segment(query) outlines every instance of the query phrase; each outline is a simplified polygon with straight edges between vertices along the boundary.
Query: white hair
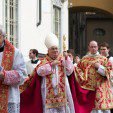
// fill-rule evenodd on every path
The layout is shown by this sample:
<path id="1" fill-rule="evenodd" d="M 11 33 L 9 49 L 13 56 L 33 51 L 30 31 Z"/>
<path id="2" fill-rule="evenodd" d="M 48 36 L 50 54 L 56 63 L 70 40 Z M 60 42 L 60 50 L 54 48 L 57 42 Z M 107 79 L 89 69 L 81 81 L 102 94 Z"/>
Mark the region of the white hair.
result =
<path id="1" fill-rule="evenodd" d="M 6 34 L 5 31 L 4 27 L 1 25 L 0 26 L 0 33 L 5 37 Z"/>

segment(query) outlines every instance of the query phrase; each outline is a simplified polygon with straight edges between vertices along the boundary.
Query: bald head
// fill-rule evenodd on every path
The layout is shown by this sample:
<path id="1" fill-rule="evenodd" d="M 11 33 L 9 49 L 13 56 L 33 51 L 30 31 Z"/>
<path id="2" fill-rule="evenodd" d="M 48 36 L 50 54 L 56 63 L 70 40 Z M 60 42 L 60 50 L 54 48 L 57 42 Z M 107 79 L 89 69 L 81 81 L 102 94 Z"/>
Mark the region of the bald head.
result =
<path id="1" fill-rule="evenodd" d="M 91 41 L 89 42 L 89 46 L 93 45 L 97 45 L 98 47 L 98 43 L 97 42 L 93 40 L 94 41 Z"/>
<path id="2" fill-rule="evenodd" d="M 88 48 L 89 48 L 89 52 L 92 54 L 96 54 L 98 50 L 98 43 L 95 41 L 90 41 Z"/>

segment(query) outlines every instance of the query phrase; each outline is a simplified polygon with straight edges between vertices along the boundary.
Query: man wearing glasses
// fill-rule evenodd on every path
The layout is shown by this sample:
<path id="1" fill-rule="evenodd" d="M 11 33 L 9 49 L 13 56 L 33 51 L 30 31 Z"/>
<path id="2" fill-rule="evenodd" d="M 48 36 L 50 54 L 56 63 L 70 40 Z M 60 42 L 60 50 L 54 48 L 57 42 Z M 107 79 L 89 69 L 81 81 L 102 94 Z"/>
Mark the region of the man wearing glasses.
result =
<path id="1" fill-rule="evenodd" d="M 90 91 L 94 91 L 95 95 L 93 98 L 90 98 L 90 96 L 86 95 L 92 100 L 94 104 L 93 108 L 91 113 L 109 113 L 109 109 L 112 109 L 113 107 L 113 96 L 112 91 L 110 85 L 110 78 L 112 78 L 113 77 L 112 72 L 113 74 L 112 65 L 108 60 L 107 58 L 99 54 L 98 49 L 98 43 L 95 41 L 91 41 L 88 46 L 89 51 L 87 55 L 82 58 L 75 69 L 75 73 L 77 80 L 81 87 L 82 88 Z"/>

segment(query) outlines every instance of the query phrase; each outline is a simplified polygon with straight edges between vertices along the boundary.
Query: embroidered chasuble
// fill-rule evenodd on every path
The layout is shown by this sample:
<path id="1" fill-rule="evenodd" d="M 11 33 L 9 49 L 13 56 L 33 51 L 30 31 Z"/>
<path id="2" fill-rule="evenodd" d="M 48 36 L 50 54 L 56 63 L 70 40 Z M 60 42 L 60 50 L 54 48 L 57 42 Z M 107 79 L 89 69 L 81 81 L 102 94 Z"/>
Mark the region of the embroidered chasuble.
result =
<path id="1" fill-rule="evenodd" d="M 58 82 L 56 87 L 57 91 L 57 94 L 55 94 L 52 82 L 52 79 L 53 75 L 51 74 L 46 76 L 46 108 L 54 108 L 62 106 L 65 106 L 67 101 L 66 101 L 67 99 L 66 98 L 65 81 L 66 74 L 64 72 L 64 66 L 62 66 L 62 56 L 60 56 L 56 59 L 61 62 L 60 63 L 58 66 L 58 75 L 57 82 Z M 52 58 L 51 60 L 47 55 L 46 58 L 42 61 L 42 65 L 49 62 L 49 63 L 52 62 Z"/>
<path id="2" fill-rule="evenodd" d="M 11 70 L 12 68 L 14 56 L 14 49 L 13 45 L 11 45 L 6 39 L 5 42 L 4 48 L 2 61 L 1 65 L 3 68 L 3 69 L 7 70 Z M 8 113 L 7 109 L 8 107 L 8 86 L 3 84 L 0 80 L 0 113 Z"/>
<path id="3" fill-rule="evenodd" d="M 110 78 L 113 77 L 112 67 L 110 62 L 107 61 L 109 60 L 105 57 L 99 55 L 93 56 L 87 55 L 83 57 L 81 61 L 80 61 L 75 69 L 75 75 L 76 75 L 75 77 L 78 82 L 83 89 L 92 90 L 92 91 L 96 91 L 96 96 L 94 97 L 95 99 L 95 105 L 94 109 L 108 109 L 113 108 L 113 95 L 111 89 L 110 82 Z M 96 69 L 94 68 L 93 64 L 97 62 L 98 62 L 103 66 L 105 67 L 103 68 L 105 71 L 105 76 L 100 75 Z"/>

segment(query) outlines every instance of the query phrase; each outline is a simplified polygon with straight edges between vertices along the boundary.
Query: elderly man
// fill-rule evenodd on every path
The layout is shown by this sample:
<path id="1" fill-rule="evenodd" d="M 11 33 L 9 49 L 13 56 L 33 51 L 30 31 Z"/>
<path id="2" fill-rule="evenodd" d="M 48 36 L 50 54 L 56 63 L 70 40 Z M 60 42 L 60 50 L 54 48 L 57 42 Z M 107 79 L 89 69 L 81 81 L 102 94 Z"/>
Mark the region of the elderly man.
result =
<path id="1" fill-rule="evenodd" d="M 2 26 L 0 24 L 0 113 L 20 113 L 20 107 L 19 109 L 20 103 L 20 96 L 19 85 L 23 83 L 26 75 L 25 63 L 22 55 L 20 51 L 12 45 L 9 41 L 5 39 L 5 33 Z"/>
<path id="2" fill-rule="evenodd" d="M 52 33 L 48 35 L 45 40 L 45 44 L 48 49 L 48 52 L 45 58 L 41 60 L 41 63 L 37 66 L 35 71 L 34 72 L 35 74 L 29 86 L 21 95 L 22 102 L 21 103 L 21 113 L 75 113 L 74 104 L 73 105 L 73 100 L 70 89 L 67 77 L 66 75 L 70 75 L 73 71 L 74 66 L 73 66 L 72 62 L 69 57 L 65 54 L 65 57 L 63 57 L 59 54 L 58 47 L 58 38 Z M 31 100 L 30 101 L 30 97 L 35 98 Z M 37 91 L 36 93 L 36 89 L 37 87 Z M 40 101 L 40 97 L 42 98 Z M 35 95 L 35 97 L 32 96 Z M 42 104 L 41 102 L 42 100 Z"/>
<path id="3" fill-rule="evenodd" d="M 88 46 L 89 52 L 87 55 L 82 58 L 75 69 L 76 79 L 82 88 L 90 91 L 94 91 L 95 95 L 94 100 L 94 107 L 92 111 L 92 113 L 96 113 L 100 111 L 97 110 L 103 110 L 104 113 L 107 113 L 107 111 L 105 110 L 113 108 L 113 97 L 110 85 L 110 79 L 113 75 L 112 74 L 112 66 L 110 62 L 108 61 L 106 57 L 100 55 L 98 51 L 98 45 L 96 41 L 91 41 Z"/>

